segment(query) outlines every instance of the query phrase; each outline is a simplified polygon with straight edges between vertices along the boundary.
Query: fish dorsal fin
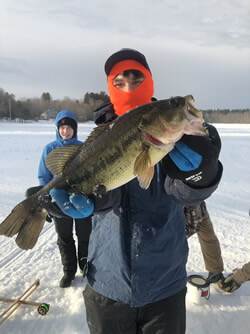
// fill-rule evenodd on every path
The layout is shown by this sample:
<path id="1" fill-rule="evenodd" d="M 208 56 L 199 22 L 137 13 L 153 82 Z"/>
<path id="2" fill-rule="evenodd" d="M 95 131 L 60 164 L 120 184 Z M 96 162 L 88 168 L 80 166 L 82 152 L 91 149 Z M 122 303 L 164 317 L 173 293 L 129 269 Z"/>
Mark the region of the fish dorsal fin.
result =
<path id="1" fill-rule="evenodd" d="M 111 127 L 112 127 L 112 125 L 108 123 L 106 124 L 102 124 L 97 127 L 94 128 L 87 138 L 84 143 L 87 144 L 91 143 L 94 139 L 102 133 L 104 132 Z"/>
<path id="2" fill-rule="evenodd" d="M 46 167 L 50 170 L 53 175 L 59 175 L 63 173 L 69 162 L 73 160 L 73 159 L 81 149 L 81 148 L 83 144 L 79 145 L 71 145 L 60 147 L 58 147 L 49 153 L 46 159 Z"/>
<path id="3" fill-rule="evenodd" d="M 138 156 L 134 164 L 134 175 L 136 175 L 138 179 L 140 185 L 143 189 L 147 189 L 149 186 L 153 177 L 154 173 L 154 166 L 151 166 L 151 161 L 147 146 L 144 146 L 142 151 Z"/>

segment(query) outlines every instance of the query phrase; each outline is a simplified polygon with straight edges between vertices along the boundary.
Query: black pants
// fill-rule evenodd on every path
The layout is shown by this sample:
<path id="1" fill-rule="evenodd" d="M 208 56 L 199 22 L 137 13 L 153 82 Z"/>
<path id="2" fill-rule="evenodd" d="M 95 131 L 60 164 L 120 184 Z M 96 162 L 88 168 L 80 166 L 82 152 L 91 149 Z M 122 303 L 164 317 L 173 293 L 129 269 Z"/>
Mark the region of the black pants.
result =
<path id="1" fill-rule="evenodd" d="M 59 249 L 63 266 L 63 272 L 69 272 L 75 274 L 77 270 L 77 261 L 81 270 L 82 270 L 86 262 L 88 254 L 88 248 L 89 238 L 91 231 L 91 217 L 83 219 L 75 219 L 75 222 L 73 220 L 72 218 L 56 218 L 55 216 L 54 220 L 56 231 L 58 235 L 58 238 L 57 242 Z M 78 241 L 77 244 L 77 253 L 76 250 L 75 241 L 73 237 L 73 226 L 75 224 L 75 230 Z"/>
<path id="2" fill-rule="evenodd" d="M 87 320 L 89 328 L 91 334 L 174 334 L 184 334 L 186 327 L 186 309 L 185 304 L 186 288 L 174 295 L 154 303 L 148 304 L 142 307 L 131 308 L 129 305 L 112 300 L 99 294 L 87 285 L 83 293 L 86 309 Z"/>

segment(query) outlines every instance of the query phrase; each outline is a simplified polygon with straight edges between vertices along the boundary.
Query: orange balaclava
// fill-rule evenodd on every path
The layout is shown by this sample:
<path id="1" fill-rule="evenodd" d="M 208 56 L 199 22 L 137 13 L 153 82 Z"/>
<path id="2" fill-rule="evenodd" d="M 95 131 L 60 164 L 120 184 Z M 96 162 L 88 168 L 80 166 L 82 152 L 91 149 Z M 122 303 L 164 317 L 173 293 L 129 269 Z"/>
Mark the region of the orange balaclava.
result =
<path id="1" fill-rule="evenodd" d="M 115 64 L 112 68 L 108 76 L 108 89 L 110 97 L 111 102 L 114 107 L 115 113 L 120 116 L 124 114 L 125 112 L 143 104 L 150 103 L 154 92 L 154 88 L 153 81 L 150 71 L 145 68 L 141 63 L 135 60 L 129 60 L 123 60 Z M 122 91 L 115 87 L 113 83 L 113 79 L 120 73 L 127 70 L 138 70 L 144 74 L 144 79 L 142 83 L 136 88 L 130 92 L 126 92 Z"/>

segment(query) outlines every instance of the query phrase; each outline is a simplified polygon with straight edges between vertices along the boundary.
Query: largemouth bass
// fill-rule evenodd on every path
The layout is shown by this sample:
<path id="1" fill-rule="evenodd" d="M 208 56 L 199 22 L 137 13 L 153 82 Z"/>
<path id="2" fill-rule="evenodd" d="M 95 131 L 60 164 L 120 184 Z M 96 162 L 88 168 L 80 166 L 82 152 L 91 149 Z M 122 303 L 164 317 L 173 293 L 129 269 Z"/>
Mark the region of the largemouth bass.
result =
<path id="1" fill-rule="evenodd" d="M 176 97 L 143 105 L 129 111 L 110 123 L 95 128 L 83 144 L 59 147 L 54 150 L 47 156 L 46 165 L 55 177 L 37 193 L 18 204 L 0 225 L 0 234 L 11 237 L 17 234 L 16 242 L 19 247 L 26 250 L 34 247 L 45 222 L 48 213 L 42 206 L 40 201 L 42 197 L 49 194 L 50 190 L 54 188 L 66 190 L 70 193 L 82 193 L 88 196 L 92 194 L 94 189 L 99 186 L 104 186 L 107 191 L 117 188 L 137 177 L 141 187 L 147 189 L 150 184 L 154 174 L 154 166 L 167 154 L 173 149 L 176 142 L 185 134 L 205 136 L 207 132 L 203 125 L 204 121 L 201 112 L 194 107 L 194 98 L 190 95 L 185 97 Z"/>

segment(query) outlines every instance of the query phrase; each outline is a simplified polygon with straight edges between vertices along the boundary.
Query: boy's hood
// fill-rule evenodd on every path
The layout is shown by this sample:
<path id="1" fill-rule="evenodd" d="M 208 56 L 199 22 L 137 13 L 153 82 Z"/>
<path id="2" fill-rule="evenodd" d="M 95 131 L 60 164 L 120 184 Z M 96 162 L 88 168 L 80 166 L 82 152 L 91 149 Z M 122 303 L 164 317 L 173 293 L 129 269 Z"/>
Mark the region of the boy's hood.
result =
<path id="1" fill-rule="evenodd" d="M 78 126 L 78 122 L 76 118 L 73 113 L 69 110 L 63 110 L 59 112 L 56 117 L 55 123 L 56 127 L 57 127 L 60 120 L 66 117 L 72 118 L 76 123 Z"/>
<path id="2" fill-rule="evenodd" d="M 56 141 L 61 145 L 59 146 L 72 145 L 76 144 L 78 139 L 77 134 L 77 129 L 76 127 L 75 135 L 73 138 L 69 139 L 62 139 L 59 134 L 58 129 L 58 124 L 60 120 L 66 117 L 72 118 L 76 123 L 78 127 L 78 122 L 76 118 L 72 112 L 68 110 L 63 110 L 58 113 L 55 121 L 56 129 Z"/>

